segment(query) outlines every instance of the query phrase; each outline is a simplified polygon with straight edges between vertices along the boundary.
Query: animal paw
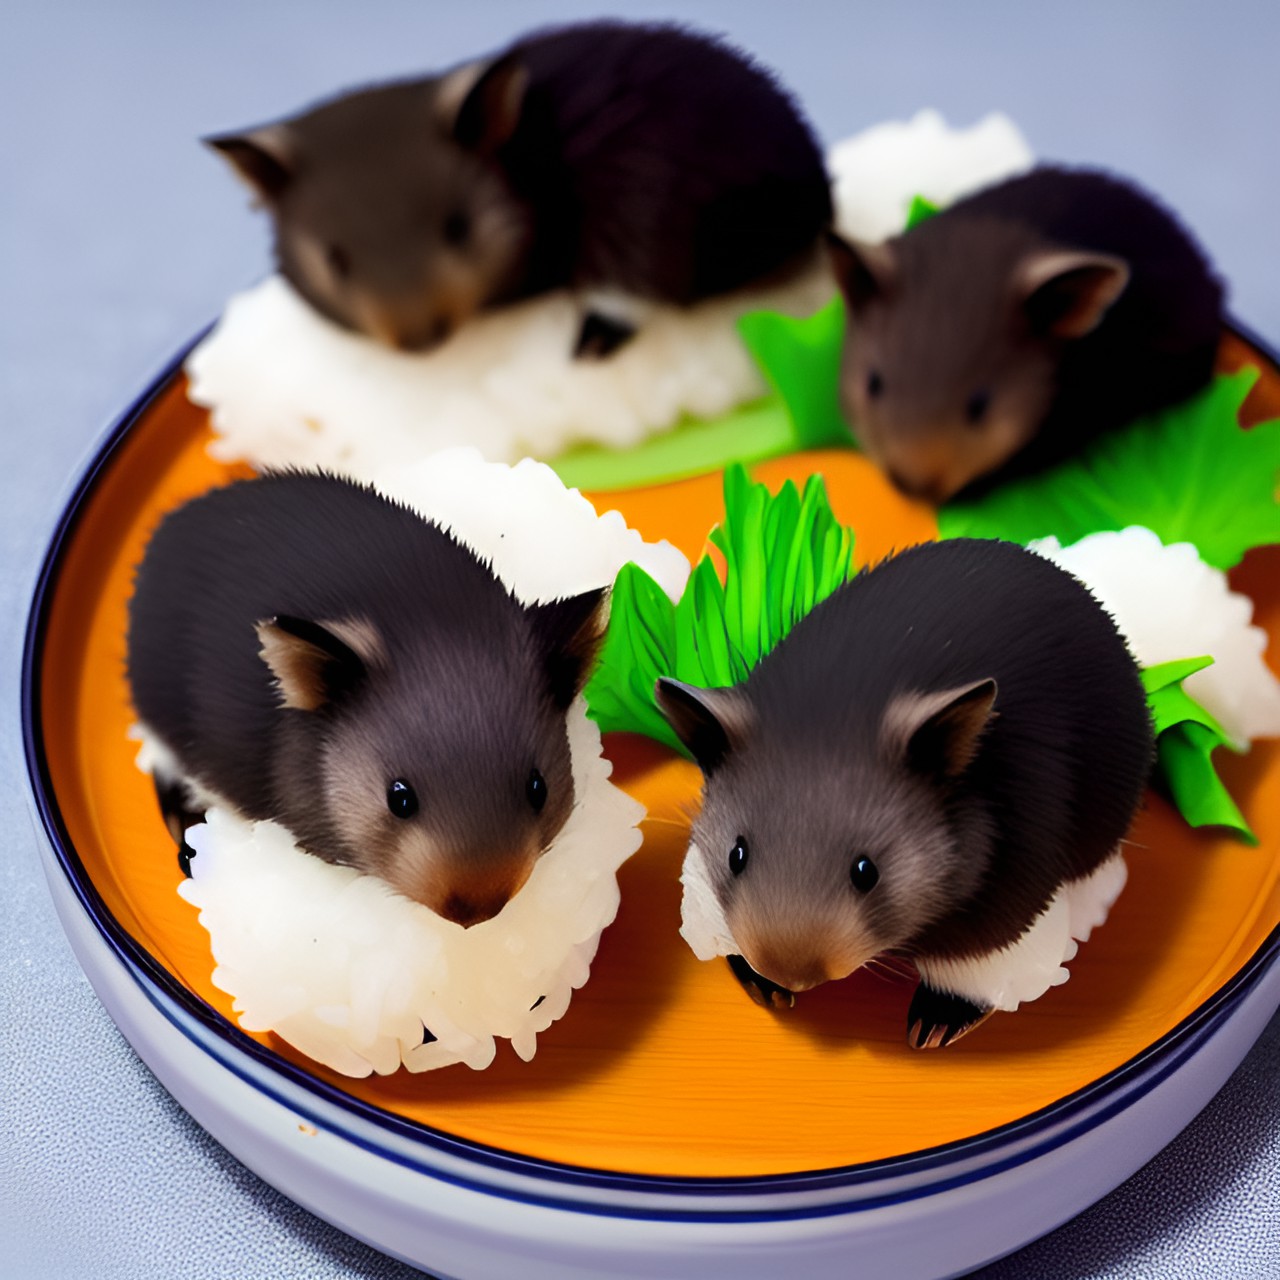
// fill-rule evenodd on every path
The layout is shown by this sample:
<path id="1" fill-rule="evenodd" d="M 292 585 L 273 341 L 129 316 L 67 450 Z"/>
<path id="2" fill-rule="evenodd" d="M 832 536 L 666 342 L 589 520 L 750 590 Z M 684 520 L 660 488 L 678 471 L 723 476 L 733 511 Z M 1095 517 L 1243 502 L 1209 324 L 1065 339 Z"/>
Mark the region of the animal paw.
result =
<path id="1" fill-rule="evenodd" d="M 908 1044 L 917 1049 L 933 1049 L 942 1048 L 961 1038 L 990 1017 L 994 1009 L 973 1004 L 961 997 L 936 991 L 922 983 L 916 989 L 908 1013 Z"/>
<path id="2" fill-rule="evenodd" d="M 186 839 L 186 829 L 204 821 L 204 811 L 197 806 L 190 788 L 181 779 L 166 777 L 159 773 L 153 773 L 153 783 L 163 821 L 178 848 L 178 862 L 184 877 L 192 878 L 191 859 L 197 855 Z"/>
<path id="3" fill-rule="evenodd" d="M 741 955 L 730 955 L 726 959 L 733 974 L 753 1001 L 762 1007 L 769 1009 L 792 1008 L 795 1002 L 795 996 L 791 991 L 771 981 L 755 971 Z"/>
<path id="4" fill-rule="evenodd" d="M 574 359 L 595 360 L 607 358 L 628 342 L 635 336 L 636 328 L 629 322 L 591 311 L 584 315 L 574 351 Z"/>

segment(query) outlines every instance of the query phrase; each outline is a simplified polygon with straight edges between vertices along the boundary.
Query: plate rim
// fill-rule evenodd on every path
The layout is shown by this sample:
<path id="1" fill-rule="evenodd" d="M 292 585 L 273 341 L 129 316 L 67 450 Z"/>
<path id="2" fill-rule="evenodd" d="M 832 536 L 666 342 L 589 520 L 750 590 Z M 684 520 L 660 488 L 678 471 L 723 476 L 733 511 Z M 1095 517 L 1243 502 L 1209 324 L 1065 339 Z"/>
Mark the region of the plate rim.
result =
<path id="1" fill-rule="evenodd" d="M 20 710 L 28 798 L 44 841 L 92 926 L 154 1006 L 206 1055 L 278 1103 L 282 1094 L 234 1063 L 237 1054 L 343 1116 L 483 1170 L 550 1182 L 562 1188 L 644 1197 L 742 1198 L 742 1209 L 682 1209 L 581 1201 L 459 1176 L 426 1162 L 412 1161 L 347 1128 L 337 1134 L 367 1150 L 435 1177 L 526 1203 L 621 1216 L 686 1221 L 780 1221 L 900 1203 L 976 1181 L 1047 1154 L 1097 1126 L 1178 1069 L 1240 1001 L 1280 964 L 1280 926 L 1274 929 L 1237 972 L 1174 1027 L 1119 1066 L 1036 1111 L 969 1137 L 896 1156 L 812 1170 L 760 1175 L 665 1175 L 630 1173 L 532 1156 L 483 1143 L 389 1112 L 315 1076 L 255 1040 L 171 975 L 111 914 L 89 876 L 63 822 L 44 751 L 40 688 L 49 611 L 64 557 L 84 511 L 131 431 L 182 374 L 186 359 L 214 326 L 208 325 L 183 346 L 98 437 L 63 498 L 36 575 L 24 628 L 20 683 Z M 796 1195 L 841 1191 L 869 1193 L 836 1202 L 747 1207 L 752 1200 L 787 1192 Z M 1280 355 L 1249 327 L 1228 316 L 1224 325 L 1280 374 Z M 222 1049 L 217 1054 L 164 1006 L 170 1001 Z M 935 1174 L 916 1186 L 888 1188 L 886 1182 Z M 332 1116 L 317 1117 L 334 1131 Z"/>

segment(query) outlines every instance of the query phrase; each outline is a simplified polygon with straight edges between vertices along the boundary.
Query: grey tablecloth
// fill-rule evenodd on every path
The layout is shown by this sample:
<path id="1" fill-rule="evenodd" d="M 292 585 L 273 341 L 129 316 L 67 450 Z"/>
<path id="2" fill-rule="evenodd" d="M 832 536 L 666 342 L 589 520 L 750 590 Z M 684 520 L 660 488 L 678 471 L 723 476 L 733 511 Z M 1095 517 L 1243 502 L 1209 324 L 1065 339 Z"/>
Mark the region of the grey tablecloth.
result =
<path id="1" fill-rule="evenodd" d="M 178 345 L 215 314 L 225 296 L 264 271 L 266 232 L 216 161 L 193 143 L 196 135 L 262 120 L 339 86 L 435 66 L 498 45 L 513 32 L 550 19 L 593 14 L 589 1 L 328 4 L 224 1 L 211 4 L 56 4 L 0 10 L 0 613 L 5 706 L 0 803 L 0 1275 L 30 1277 L 401 1277 L 411 1272 L 297 1209 L 235 1162 L 167 1097 L 110 1024 L 65 944 L 42 881 L 29 820 L 16 713 L 20 629 L 36 561 L 70 476 L 95 437 Z M 1109 164 L 1162 193 L 1202 236 L 1231 284 L 1235 313 L 1273 343 L 1280 342 L 1280 87 L 1280 7 L 1271 0 L 1194 5 L 1090 0 L 1072 5 L 909 3 L 695 0 L 661 5 L 615 0 L 611 12 L 680 17 L 726 32 L 773 64 L 802 98 L 827 140 L 931 104 L 962 124 L 997 106 L 1014 115 L 1042 156 Z M 1220 1095 L 1160 1157 L 1084 1216 L 981 1275 L 1022 1280 L 1280 1277 L 1280 1019 Z"/>

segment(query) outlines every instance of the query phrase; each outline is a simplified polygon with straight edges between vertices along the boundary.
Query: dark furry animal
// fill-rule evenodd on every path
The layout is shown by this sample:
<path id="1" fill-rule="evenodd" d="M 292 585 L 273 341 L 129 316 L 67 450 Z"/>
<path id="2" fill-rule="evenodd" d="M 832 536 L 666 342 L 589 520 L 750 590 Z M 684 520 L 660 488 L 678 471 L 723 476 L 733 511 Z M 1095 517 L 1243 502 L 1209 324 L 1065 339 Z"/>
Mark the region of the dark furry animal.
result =
<path id="1" fill-rule="evenodd" d="M 128 679 L 139 718 L 170 756 L 155 772 L 157 792 L 176 841 L 208 802 L 224 802 L 250 819 L 281 821 L 308 852 L 380 876 L 395 888 L 464 926 L 489 918 L 517 891 L 572 810 L 574 794 L 565 713 L 581 688 L 598 640 L 602 591 L 539 606 L 522 606 L 471 551 L 413 512 L 356 483 L 321 474 L 279 473 L 214 490 L 167 515 L 149 542 L 130 604 Z"/>
<path id="2" fill-rule="evenodd" d="M 658 703 L 706 775 L 690 856 L 699 856 L 737 946 L 734 971 L 765 1002 L 848 974 L 884 951 L 927 962 L 981 958 L 1017 940 L 1065 883 L 1087 876 L 1108 859 L 1129 827 L 1153 762 L 1153 733 L 1138 670 L 1111 619 L 1078 581 L 1046 559 L 1007 542 L 956 540 L 914 547 L 861 574 L 817 606 L 736 688 L 703 691 L 669 680 L 659 681 Z M 921 983 L 908 1022 L 918 1048 L 946 1043 L 978 1023 L 995 1005 L 979 991 L 935 990 Z"/>
<path id="3" fill-rule="evenodd" d="M 1128 182 L 1095 171 L 1042 167 L 974 194 L 879 246 L 856 246 L 833 240 L 833 258 L 852 317 L 841 378 L 844 410 L 861 445 L 906 492 L 938 502 L 984 478 L 994 479 L 1056 462 L 1096 435 L 1192 395 L 1211 378 L 1223 320 L 1223 291 L 1203 253 L 1168 211 Z"/>
<path id="4" fill-rule="evenodd" d="M 823 158 L 796 106 L 769 74 L 725 44 L 676 26 L 596 22 L 526 35 L 499 56 L 441 75 L 353 92 L 274 125 L 209 140 L 246 178 L 272 215 L 280 269 L 314 307 L 339 323 L 406 350 L 431 348 L 480 309 L 566 286 L 684 305 L 749 284 L 795 265 L 816 249 L 832 208 Z M 578 353 L 603 355 L 632 332 L 625 311 L 588 314 Z"/>

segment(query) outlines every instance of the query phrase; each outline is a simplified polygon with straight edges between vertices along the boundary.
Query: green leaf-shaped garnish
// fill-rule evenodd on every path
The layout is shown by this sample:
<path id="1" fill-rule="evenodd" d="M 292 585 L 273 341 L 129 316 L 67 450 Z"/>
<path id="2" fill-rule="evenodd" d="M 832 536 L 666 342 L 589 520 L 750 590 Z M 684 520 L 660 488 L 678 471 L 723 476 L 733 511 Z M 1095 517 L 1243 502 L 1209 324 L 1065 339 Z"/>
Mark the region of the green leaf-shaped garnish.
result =
<path id="1" fill-rule="evenodd" d="M 940 212 L 940 207 L 922 195 L 917 194 L 913 198 L 909 207 L 906 222 L 906 230 L 911 230 L 920 223 Z"/>
<path id="2" fill-rule="evenodd" d="M 1217 377 L 1203 392 L 1181 404 L 1150 415 L 1095 440 L 1077 456 L 1044 473 L 1010 481 L 976 501 L 951 503 L 938 512 L 942 537 L 967 536 L 1001 538 L 1022 543 L 1053 534 L 1066 546 L 1093 532 L 1139 525 L 1152 529 L 1164 543 L 1192 542 L 1205 562 L 1224 570 L 1234 566 L 1251 547 L 1280 542 L 1280 508 L 1275 490 L 1280 469 L 1280 419 L 1245 429 L 1239 425 L 1239 411 L 1259 373 L 1253 368 Z"/>
<path id="3" fill-rule="evenodd" d="M 1157 776 L 1190 827 L 1218 826 L 1230 829 L 1253 845 L 1258 840 L 1215 770 L 1211 755 L 1220 746 L 1235 748 L 1219 723 L 1181 685 L 1187 677 L 1212 664 L 1213 659 L 1206 656 L 1162 663 L 1144 669 L 1141 674 L 1157 737 Z"/>
<path id="4" fill-rule="evenodd" d="M 809 317 L 799 319 L 766 309 L 745 314 L 737 324 L 748 349 L 782 401 L 791 424 L 795 449 L 817 448 L 835 444 L 850 445 L 851 437 L 839 407 L 839 375 L 846 323 L 846 310 L 843 297 L 837 293 L 828 304 Z"/>

